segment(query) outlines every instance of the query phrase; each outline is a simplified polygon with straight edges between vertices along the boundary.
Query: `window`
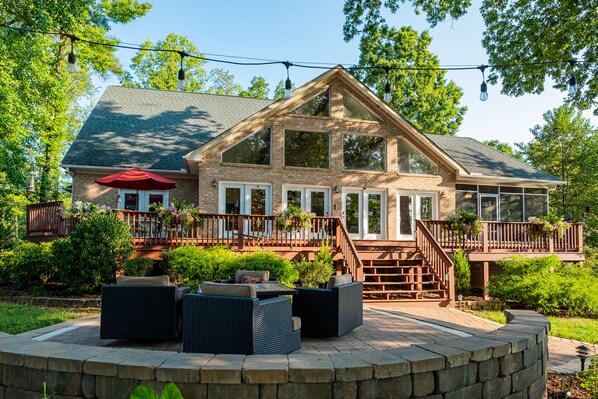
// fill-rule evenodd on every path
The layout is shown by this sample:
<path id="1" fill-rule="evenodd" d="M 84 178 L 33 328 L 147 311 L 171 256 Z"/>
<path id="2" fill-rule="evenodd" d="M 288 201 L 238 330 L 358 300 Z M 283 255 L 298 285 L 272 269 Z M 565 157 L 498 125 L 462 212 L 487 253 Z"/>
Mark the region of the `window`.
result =
<path id="1" fill-rule="evenodd" d="M 301 167 L 329 169 L 330 147 L 330 137 L 329 133 L 321 132 L 307 132 L 303 131 L 285 130 L 285 166 Z"/>
<path id="2" fill-rule="evenodd" d="M 369 111 L 362 105 L 350 96 L 346 94 L 343 97 L 343 114 L 344 118 L 357 119 L 373 121 L 379 120 Z"/>
<path id="3" fill-rule="evenodd" d="M 317 95 L 311 99 L 304 103 L 298 107 L 290 111 L 291 114 L 307 115 L 312 116 L 323 116 L 327 117 L 330 116 L 329 105 L 329 92 L 327 91 Z"/>
<path id="4" fill-rule="evenodd" d="M 419 174 L 437 174 L 437 166 L 434 164 L 422 154 L 411 146 L 405 139 L 398 139 L 398 173 Z"/>
<path id="5" fill-rule="evenodd" d="M 345 169 L 375 171 L 380 171 L 382 172 L 386 170 L 386 141 L 384 137 L 359 135 L 343 135 L 343 164 Z"/>
<path id="6" fill-rule="evenodd" d="M 523 222 L 523 195 L 519 194 L 500 194 L 500 222 Z M 500 191 L 503 191 L 502 187 Z"/>
<path id="7" fill-rule="evenodd" d="M 222 162 L 231 163 L 266 165 L 270 165 L 271 128 L 262 128 L 262 129 L 246 138 L 228 149 L 222 152 Z"/>
<path id="8" fill-rule="evenodd" d="M 527 219 L 531 217 L 543 216 L 547 214 L 547 195 L 529 195 L 525 194 L 525 216 Z"/>
<path id="9" fill-rule="evenodd" d="M 463 211 L 471 212 L 477 214 L 478 204 L 478 196 L 477 192 L 468 192 L 456 191 L 456 210 Z"/>

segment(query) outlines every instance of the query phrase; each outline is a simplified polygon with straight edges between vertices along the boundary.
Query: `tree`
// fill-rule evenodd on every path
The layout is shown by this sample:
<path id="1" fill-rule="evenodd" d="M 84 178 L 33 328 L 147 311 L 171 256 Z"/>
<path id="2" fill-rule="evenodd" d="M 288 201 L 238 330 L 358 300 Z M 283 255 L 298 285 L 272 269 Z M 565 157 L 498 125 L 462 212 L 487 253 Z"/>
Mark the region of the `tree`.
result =
<path id="1" fill-rule="evenodd" d="M 594 245 L 598 244 L 598 217 L 595 212 L 598 208 L 598 155 L 598 130 L 592 127 L 589 120 L 582 117 L 581 113 L 571 106 L 565 105 L 547 112 L 543 116 L 545 124 L 541 126 L 537 125 L 530 130 L 535 138 L 527 144 L 519 145 L 526 159 L 533 165 L 563 180 L 566 183 L 551 192 L 550 200 L 551 212 L 563 215 L 569 214 L 575 220 L 586 220 L 586 234 L 588 238 L 587 242 Z M 585 213 L 588 206 L 593 210 L 590 214 Z"/>
<path id="2" fill-rule="evenodd" d="M 122 86 L 160 89 L 165 90 L 177 90 L 178 72 L 181 66 L 181 57 L 177 52 L 169 51 L 155 51 L 139 50 L 132 59 L 130 66 L 132 72 L 125 73 L 121 79 Z M 204 61 L 200 59 L 186 56 L 183 61 L 183 66 L 186 82 L 185 91 L 203 91 L 207 88 L 208 75 L 203 67 Z M 142 44 L 142 48 L 153 48 L 163 50 L 173 50 L 201 56 L 197 48 L 187 37 L 173 33 L 169 33 L 164 40 L 159 40 L 155 44 L 148 40 Z"/>
<path id="3" fill-rule="evenodd" d="M 250 85 L 248 89 L 243 91 L 239 94 L 242 97 L 247 97 L 260 98 L 264 99 L 268 98 L 269 92 L 269 85 L 263 77 L 258 76 L 254 76 L 251 80 Z"/>
<path id="4" fill-rule="evenodd" d="M 496 139 L 492 140 L 484 141 L 483 143 L 495 149 L 512 157 L 521 161 L 524 161 L 523 154 L 511 146 L 510 144 L 501 142 Z"/>
<path id="5" fill-rule="evenodd" d="M 519 1 L 495 0 L 484 0 L 479 8 L 486 28 L 481 42 L 488 54 L 489 64 L 512 64 L 533 63 L 533 66 L 494 68 L 488 78 L 491 83 L 501 81 L 503 94 L 518 96 L 527 93 L 542 93 L 547 78 L 555 80 L 555 88 L 566 90 L 571 73 L 566 60 L 575 59 L 591 61 L 575 63 L 573 72 L 578 84 L 582 89 L 567 100 L 583 108 L 596 105 L 598 93 L 598 75 L 597 71 L 598 47 L 598 13 L 594 0 L 567 1 L 525 0 Z M 344 6 L 345 22 L 343 29 L 345 42 L 361 35 L 362 40 L 386 24 L 382 11 L 397 13 L 405 0 L 374 1 L 370 0 L 345 0 Z M 472 0 L 410 0 L 417 14 L 424 14 L 431 27 L 447 19 L 457 19 L 467 13 Z"/>
<path id="6" fill-rule="evenodd" d="M 209 76 L 210 85 L 206 92 L 212 94 L 225 95 L 238 96 L 242 91 L 242 87 L 234 82 L 234 75 L 226 70 L 220 69 L 215 69 L 210 72 Z"/>
<path id="7" fill-rule="evenodd" d="M 94 73 L 103 76 L 112 73 L 119 73 L 120 69 L 112 47 L 91 45 L 75 39 L 79 37 L 101 42 L 118 43 L 108 35 L 112 23 L 126 23 L 145 14 L 151 6 L 134 0 L 82 0 L 67 2 L 25 0 L 0 2 L 0 24 L 38 31 L 64 32 L 74 36 L 56 35 L 52 36 L 5 28 L 0 29 L 0 55 L 3 61 L 0 65 L 0 212 L 2 219 L 0 226 L 0 242 L 4 245 L 8 239 L 15 241 L 19 218 L 24 214 L 23 205 L 28 202 L 54 200 L 60 197 L 59 185 L 61 178 L 58 165 L 67 146 L 81 122 L 83 114 L 78 100 L 93 90 L 91 78 Z M 70 75 L 66 70 L 66 58 L 72 46 L 77 56 L 77 71 Z M 37 183 L 34 193 L 27 193 L 28 174 L 31 170 L 37 172 Z"/>
<path id="8" fill-rule="evenodd" d="M 420 71 L 401 69 L 409 67 L 432 68 L 440 67 L 438 58 L 428 50 L 432 40 L 431 36 L 425 31 L 420 35 L 411 27 L 398 28 L 384 28 L 372 31 L 370 35 L 361 41 L 359 66 L 376 66 L 392 68 L 388 74 L 381 68 L 357 70 L 356 74 L 367 85 L 374 88 L 381 98 L 384 93 L 384 87 L 387 81 L 391 84 L 392 100 L 389 105 L 423 132 L 427 133 L 455 135 L 461 123 L 467 107 L 460 107 L 459 102 L 463 94 L 461 89 L 452 81 L 447 82 L 445 78 L 446 71 L 428 69 Z"/>

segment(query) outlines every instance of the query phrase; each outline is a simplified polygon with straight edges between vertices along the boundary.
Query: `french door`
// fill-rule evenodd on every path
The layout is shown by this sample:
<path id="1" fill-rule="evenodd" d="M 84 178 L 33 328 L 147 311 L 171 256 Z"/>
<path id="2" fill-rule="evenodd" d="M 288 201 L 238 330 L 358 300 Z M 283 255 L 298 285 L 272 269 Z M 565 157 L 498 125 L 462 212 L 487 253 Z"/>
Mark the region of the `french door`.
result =
<path id="1" fill-rule="evenodd" d="M 168 205 L 168 191 L 154 190 L 141 190 L 119 189 L 118 194 L 118 201 L 117 208 L 134 211 L 147 212 L 150 204 L 160 204 L 166 206 Z"/>
<path id="2" fill-rule="evenodd" d="M 345 189 L 343 192 L 343 215 L 345 224 L 351 237 L 355 239 L 384 239 L 386 235 L 386 197 L 384 191 L 374 190 Z"/>
<path id="3" fill-rule="evenodd" d="M 436 193 L 419 193 L 415 192 L 399 191 L 397 194 L 397 240 L 415 240 L 415 220 L 428 220 L 437 218 L 437 197 Z"/>
<path id="4" fill-rule="evenodd" d="M 219 191 L 219 213 L 230 214 L 261 215 L 271 215 L 271 185 L 261 184 L 221 183 Z M 252 219 L 244 221 L 243 231 L 249 234 L 254 234 L 261 235 L 266 233 L 271 230 L 270 222 L 259 219 Z M 235 219 L 222 224 L 224 235 L 231 235 L 232 231 L 237 231 L 238 227 Z"/>
<path id="5" fill-rule="evenodd" d="M 289 205 L 293 205 L 314 213 L 318 216 L 330 216 L 330 203 L 329 199 L 330 195 L 330 191 L 328 188 L 316 187 L 284 186 L 283 189 L 283 209 L 286 209 Z"/>

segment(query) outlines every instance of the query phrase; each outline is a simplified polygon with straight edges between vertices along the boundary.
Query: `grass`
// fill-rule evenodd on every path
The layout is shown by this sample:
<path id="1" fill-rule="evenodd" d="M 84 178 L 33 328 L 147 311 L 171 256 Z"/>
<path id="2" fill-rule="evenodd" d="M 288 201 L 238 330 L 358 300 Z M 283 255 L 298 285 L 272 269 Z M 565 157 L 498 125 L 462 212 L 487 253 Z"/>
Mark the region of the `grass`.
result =
<path id="1" fill-rule="evenodd" d="M 598 344 L 598 320 L 596 319 L 573 317 L 563 317 L 547 316 L 551 324 L 551 330 L 550 335 L 552 336 L 581 341 L 593 344 Z M 504 324 L 506 320 L 502 311 L 469 311 L 473 314 L 479 317 Z"/>
<path id="2" fill-rule="evenodd" d="M 12 334 L 17 334 L 41 328 L 66 321 L 67 320 L 97 314 L 98 311 L 86 309 L 80 310 L 70 310 L 59 308 L 48 308 L 24 305 L 4 302 L 0 302 L 0 332 Z"/>

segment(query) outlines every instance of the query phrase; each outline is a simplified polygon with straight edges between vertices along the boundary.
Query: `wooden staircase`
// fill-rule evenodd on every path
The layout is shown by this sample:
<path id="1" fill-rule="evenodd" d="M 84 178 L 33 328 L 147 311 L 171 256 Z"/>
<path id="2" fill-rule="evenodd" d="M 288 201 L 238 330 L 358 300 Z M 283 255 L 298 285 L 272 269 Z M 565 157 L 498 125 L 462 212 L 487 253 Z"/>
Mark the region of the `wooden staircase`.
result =
<path id="1" fill-rule="evenodd" d="M 359 257 L 363 264 L 363 276 L 364 302 L 375 303 L 389 303 L 405 305 L 445 306 L 449 304 L 446 290 L 438 277 L 417 250 L 414 241 L 354 241 Z"/>

